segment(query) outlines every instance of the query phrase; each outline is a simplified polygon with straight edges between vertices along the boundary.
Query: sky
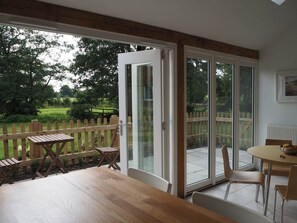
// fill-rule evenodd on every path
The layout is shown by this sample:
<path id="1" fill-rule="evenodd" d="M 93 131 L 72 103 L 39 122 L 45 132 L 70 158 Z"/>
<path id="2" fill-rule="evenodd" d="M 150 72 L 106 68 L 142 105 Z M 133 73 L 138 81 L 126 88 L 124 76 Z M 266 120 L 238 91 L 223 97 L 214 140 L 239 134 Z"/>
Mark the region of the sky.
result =
<path id="1" fill-rule="evenodd" d="M 74 45 L 74 49 L 69 51 L 70 52 L 62 52 L 62 54 L 60 49 L 53 49 L 50 51 L 50 55 L 45 55 L 43 59 L 48 62 L 52 62 L 53 60 L 57 60 L 60 62 L 64 65 L 69 65 L 70 63 L 74 58 L 74 56 L 78 49 L 77 41 L 80 39 L 71 35 L 63 34 L 58 34 L 60 35 L 60 39 L 59 40 L 62 44 L 63 42 Z M 75 86 L 74 85 L 68 78 L 74 78 L 76 77 L 72 74 L 68 72 L 66 72 L 67 78 L 65 78 L 65 80 L 61 81 L 51 80 L 50 83 L 53 87 L 56 92 L 59 92 L 61 87 L 64 85 L 68 85 L 71 89 Z M 56 33 L 43 32 L 49 35 L 56 35 Z"/>
<path id="2" fill-rule="evenodd" d="M 72 44 L 74 45 L 74 49 L 68 52 L 63 53 L 60 58 L 62 63 L 65 64 L 69 64 L 74 58 L 75 53 L 76 53 L 78 48 L 77 45 L 78 38 L 73 37 L 75 36 L 63 34 L 61 40 Z M 62 81 L 64 82 L 52 80 L 50 84 L 53 85 L 55 91 L 59 93 L 60 89 L 63 85 L 67 85 L 71 88 L 75 87 L 74 86 L 74 84 L 68 79 L 66 79 Z M 68 72 L 67 71 L 67 76 L 70 77 L 74 78 L 76 77 L 72 74 Z"/>

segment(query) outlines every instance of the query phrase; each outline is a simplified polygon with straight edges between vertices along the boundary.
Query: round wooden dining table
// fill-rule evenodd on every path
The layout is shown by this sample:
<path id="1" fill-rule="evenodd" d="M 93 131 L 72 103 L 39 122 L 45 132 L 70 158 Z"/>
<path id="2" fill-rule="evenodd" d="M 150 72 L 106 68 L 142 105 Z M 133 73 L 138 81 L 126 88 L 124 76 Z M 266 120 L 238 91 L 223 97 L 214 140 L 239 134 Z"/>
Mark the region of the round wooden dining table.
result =
<path id="1" fill-rule="evenodd" d="M 264 208 L 264 215 L 268 214 L 267 213 L 267 209 L 269 194 L 270 183 L 271 177 L 271 171 L 273 163 L 276 163 L 289 165 L 293 165 L 297 164 L 297 155 L 287 155 L 282 151 L 280 146 L 272 145 L 266 145 L 264 146 L 256 146 L 248 148 L 247 152 L 251 155 L 260 159 L 268 162 L 268 168 L 266 186 L 266 192 Z"/>

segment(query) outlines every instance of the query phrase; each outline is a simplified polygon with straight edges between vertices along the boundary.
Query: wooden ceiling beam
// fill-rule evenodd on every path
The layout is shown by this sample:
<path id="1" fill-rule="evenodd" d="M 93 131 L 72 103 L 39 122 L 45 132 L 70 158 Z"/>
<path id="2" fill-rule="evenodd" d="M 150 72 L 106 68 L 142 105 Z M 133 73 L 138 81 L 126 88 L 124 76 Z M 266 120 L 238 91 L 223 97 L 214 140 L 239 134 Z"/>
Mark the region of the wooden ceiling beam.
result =
<path id="1" fill-rule="evenodd" d="M 229 44 L 179 32 L 171 30 L 122 19 L 98 14 L 51 4 L 32 0 L 0 0 L 0 13 L 21 16 L 49 21 L 59 23 L 83 27 L 117 33 L 146 38 L 180 44 L 230 54 L 255 59 L 259 59 L 259 51 L 236 46 Z"/>

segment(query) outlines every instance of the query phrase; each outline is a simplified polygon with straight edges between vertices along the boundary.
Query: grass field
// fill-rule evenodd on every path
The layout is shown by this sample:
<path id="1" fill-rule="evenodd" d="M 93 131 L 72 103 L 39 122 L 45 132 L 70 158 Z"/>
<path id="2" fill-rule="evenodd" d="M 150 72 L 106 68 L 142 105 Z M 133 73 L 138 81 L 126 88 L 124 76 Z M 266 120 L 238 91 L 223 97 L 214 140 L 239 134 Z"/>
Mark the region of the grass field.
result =
<path id="1" fill-rule="evenodd" d="M 39 109 L 40 113 L 39 111 L 39 116 L 50 115 L 55 115 L 60 114 L 67 115 L 67 111 L 71 109 L 68 107 L 64 108 L 47 108 Z"/>
<path id="2" fill-rule="evenodd" d="M 40 110 L 39 114 L 40 116 L 47 115 L 54 115 L 61 114 L 66 115 L 68 110 L 70 110 L 70 107 L 65 107 L 67 108 L 48 108 L 38 109 Z M 112 113 L 113 113 L 114 110 L 116 110 L 116 108 L 95 108 L 91 111 L 98 113 L 100 113 L 104 112 L 105 114 Z"/>

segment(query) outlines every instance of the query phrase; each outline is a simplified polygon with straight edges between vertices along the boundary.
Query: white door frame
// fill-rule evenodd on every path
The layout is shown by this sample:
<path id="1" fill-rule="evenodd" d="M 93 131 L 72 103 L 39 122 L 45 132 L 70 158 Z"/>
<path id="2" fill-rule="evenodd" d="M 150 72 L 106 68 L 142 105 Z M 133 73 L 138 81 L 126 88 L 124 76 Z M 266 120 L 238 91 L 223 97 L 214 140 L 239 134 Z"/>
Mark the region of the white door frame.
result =
<path id="1" fill-rule="evenodd" d="M 126 75 L 126 65 L 129 64 L 138 64 L 153 64 L 153 98 L 154 102 L 153 109 L 154 141 L 154 172 L 156 175 L 163 176 L 163 169 L 162 128 L 162 90 L 161 59 L 161 50 L 157 49 L 153 50 L 143 51 L 127 53 L 120 54 L 118 55 L 119 65 L 119 97 L 120 117 L 122 126 L 121 127 L 121 133 L 120 142 L 121 148 L 120 152 L 122 173 L 127 174 L 128 164 L 128 159 L 127 122 L 127 107 L 126 84 L 120 84 L 122 83 L 126 83 Z"/>

